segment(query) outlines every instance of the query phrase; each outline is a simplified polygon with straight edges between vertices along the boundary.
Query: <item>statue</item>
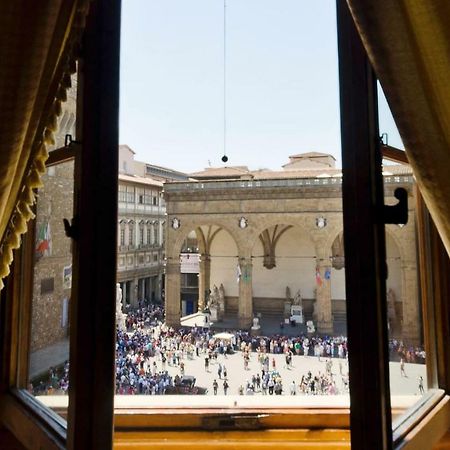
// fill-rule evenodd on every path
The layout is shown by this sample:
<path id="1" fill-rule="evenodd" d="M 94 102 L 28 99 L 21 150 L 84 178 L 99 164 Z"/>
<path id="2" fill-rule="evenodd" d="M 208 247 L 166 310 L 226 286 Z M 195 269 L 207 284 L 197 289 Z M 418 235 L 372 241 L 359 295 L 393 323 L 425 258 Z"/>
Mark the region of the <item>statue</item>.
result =
<path id="1" fill-rule="evenodd" d="M 258 317 L 254 317 L 252 322 L 253 322 L 250 330 L 250 334 L 253 336 L 256 336 L 260 334 L 261 327 L 259 323 L 259 319 Z"/>
<path id="2" fill-rule="evenodd" d="M 211 309 L 211 307 L 218 307 L 219 303 L 219 291 L 216 285 L 215 284 L 210 294 L 208 304 L 209 309 Z"/>
<path id="3" fill-rule="evenodd" d="M 215 322 L 216 321 L 218 320 L 219 304 L 219 291 L 216 285 L 215 284 L 210 295 L 208 306 L 211 316 L 211 320 Z"/>
<path id="4" fill-rule="evenodd" d="M 302 298 L 300 288 L 295 295 L 293 299 L 293 303 L 291 304 L 295 305 L 302 306 Z"/>
<path id="5" fill-rule="evenodd" d="M 218 294 L 219 312 L 219 319 L 222 320 L 225 313 L 225 290 L 222 282 L 221 284 L 218 291 L 219 295 Z"/>
<path id="6" fill-rule="evenodd" d="M 310 320 L 306 322 L 307 330 L 308 333 L 313 333 L 315 332 L 315 328 L 314 324 L 312 320 Z"/>
<path id="7" fill-rule="evenodd" d="M 291 302 L 292 304 L 291 293 L 289 286 L 286 286 L 285 296 L 284 307 L 284 317 L 285 319 L 289 317 L 290 316 Z"/>
<path id="8" fill-rule="evenodd" d="M 289 286 L 286 286 L 286 300 L 287 302 L 291 302 L 291 294 Z"/>
<path id="9" fill-rule="evenodd" d="M 116 283 L 116 320 L 117 326 L 120 331 L 126 331 L 126 326 L 125 321 L 126 315 L 123 313 L 122 308 L 122 290 L 120 286 L 120 283 Z"/>

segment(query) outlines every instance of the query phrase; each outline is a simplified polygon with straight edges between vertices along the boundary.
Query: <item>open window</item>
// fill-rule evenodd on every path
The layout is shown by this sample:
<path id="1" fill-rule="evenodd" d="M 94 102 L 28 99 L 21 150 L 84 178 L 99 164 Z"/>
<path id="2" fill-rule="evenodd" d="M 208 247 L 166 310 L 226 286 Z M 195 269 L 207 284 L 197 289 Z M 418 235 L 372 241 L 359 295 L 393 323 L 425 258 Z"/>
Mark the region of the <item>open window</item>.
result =
<path id="1" fill-rule="evenodd" d="M 12 276 L 8 278 L 1 300 L 2 348 L 2 382 L 1 423 L 18 436 L 26 447 L 63 448 L 111 448 L 113 439 L 114 358 L 117 240 L 121 246 L 121 225 L 117 221 L 118 173 L 117 143 L 119 24 L 118 3 L 91 2 L 83 42 L 80 63 L 81 94 L 77 118 L 81 131 L 75 135 L 80 151 L 75 154 L 74 218 L 68 217 L 65 231 L 72 241 L 73 262 L 70 307 L 70 383 L 67 430 L 62 421 L 34 402 L 26 392 L 26 360 L 20 352 L 20 343 L 29 340 L 30 310 L 23 299 L 31 298 L 31 260 L 36 249 L 34 236 L 25 241 L 20 253 L 16 251 Z M 448 424 L 448 398 L 442 390 L 428 398 L 392 431 L 388 376 L 388 336 L 389 306 L 386 302 L 385 236 L 383 231 L 385 219 L 379 140 L 376 113 L 376 83 L 345 3 L 338 0 L 338 18 L 340 42 L 343 158 L 344 234 L 338 230 L 328 242 L 333 259 L 313 267 L 315 284 L 322 289 L 329 277 L 344 264 L 348 273 L 346 284 L 348 330 L 350 341 L 350 378 L 359 381 L 350 385 L 352 445 L 358 448 L 390 448 L 403 445 L 420 446 L 431 434 L 440 435 Z M 329 409 L 311 410 L 309 415 L 281 408 L 277 411 L 247 408 L 217 414 L 202 411 L 186 415 L 185 407 L 171 409 L 174 414 L 169 423 L 162 409 L 149 416 L 137 407 L 116 417 L 116 445 L 124 448 L 131 443 L 151 443 L 156 446 L 164 439 L 183 439 L 183 445 L 198 445 L 198 439 L 212 440 L 218 437 L 214 430 L 229 430 L 227 436 L 237 448 L 261 439 L 261 431 L 248 431 L 237 436 L 235 429 L 278 428 L 296 429 L 293 440 L 307 445 L 312 433 L 303 433 L 299 427 L 323 430 L 315 435 L 318 439 L 348 446 L 348 417 L 345 408 L 333 416 Z M 438 388 L 448 389 L 448 324 L 445 320 L 448 306 L 448 258 L 418 194 L 417 203 L 420 286 L 424 304 L 424 335 L 428 336 L 426 354 L 431 363 L 427 368 L 427 379 Z M 187 221 L 171 210 L 165 222 L 165 241 L 169 244 L 178 229 L 179 236 L 188 224 L 196 231 L 196 245 L 206 256 L 220 242 L 220 252 L 232 250 L 232 240 L 214 241 L 215 228 Z M 261 223 L 254 256 L 261 256 L 261 266 L 271 271 L 277 263 L 273 243 L 281 243 L 292 230 L 289 223 Z M 307 178 L 304 185 L 260 182 L 259 188 L 311 189 L 311 184 L 321 187 L 331 186 L 333 177 Z M 166 286 L 165 295 L 173 294 L 180 282 L 179 262 L 167 251 Z M 252 271 L 251 254 L 240 255 L 239 269 L 232 273 L 242 281 L 242 295 L 248 295 L 244 282 Z M 42 220 L 36 229 L 40 252 L 49 250 L 48 236 L 53 228 Z M 59 287 L 57 282 L 47 275 L 39 285 L 39 296 L 45 296 Z M 327 216 L 312 217 L 316 234 L 333 225 Z M 232 225 L 244 232 L 254 226 L 247 216 L 240 213 Z M 391 300 L 392 329 L 399 326 L 393 319 L 405 313 L 395 299 Z M 285 430 L 270 434 L 273 444 L 282 445 L 287 435 Z M 235 188 L 245 190 L 257 185 L 258 181 L 242 179 Z M 70 265 L 64 262 L 60 283 L 68 282 Z M 171 318 L 179 318 L 181 305 L 180 301 L 168 312 Z M 251 316 L 247 305 L 240 312 L 240 319 L 247 324 Z M 389 257 L 396 261 L 400 252 L 391 242 Z M 324 428 L 328 426 L 342 430 L 330 436 Z M 423 270 L 431 265 L 433 277 L 427 279 Z M 132 245 L 142 242 L 137 227 Z M 191 229 L 177 241 L 181 249 Z M 205 277 L 199 280 L 198 288 L 207 286 Z M 64 30 L 71 30 L 72 12 Z M 183 188 L 182 183 L 173 188 L 173 195 Z M 131 200 L 127 189 L 119 195 Z M 285 245 L 283 257 L 293 250 Z M 332 313 L 338 317 L 340 304 Z M 155 227 L 160 237 L 164 229 Z M 442 232 L 442 220 L 437 222 Z M 198 263 L 208 263 L 206 257 Z"/>

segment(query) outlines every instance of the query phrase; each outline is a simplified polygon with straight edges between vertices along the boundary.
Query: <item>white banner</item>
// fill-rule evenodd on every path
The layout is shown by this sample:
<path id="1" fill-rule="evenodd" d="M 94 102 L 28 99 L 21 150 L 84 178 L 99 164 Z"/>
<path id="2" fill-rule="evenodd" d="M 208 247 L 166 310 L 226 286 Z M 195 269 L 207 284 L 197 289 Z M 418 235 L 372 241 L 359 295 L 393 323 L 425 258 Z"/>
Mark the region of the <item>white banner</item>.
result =
<path id="1" fill-rule="evenodd" d="M 180 256 L 180 261 L 181 265 L 180 270 L 181 273 L 199 273 L 200 269 L 199 267 L 200 255 L 197 253 L 181 253 Z"/>

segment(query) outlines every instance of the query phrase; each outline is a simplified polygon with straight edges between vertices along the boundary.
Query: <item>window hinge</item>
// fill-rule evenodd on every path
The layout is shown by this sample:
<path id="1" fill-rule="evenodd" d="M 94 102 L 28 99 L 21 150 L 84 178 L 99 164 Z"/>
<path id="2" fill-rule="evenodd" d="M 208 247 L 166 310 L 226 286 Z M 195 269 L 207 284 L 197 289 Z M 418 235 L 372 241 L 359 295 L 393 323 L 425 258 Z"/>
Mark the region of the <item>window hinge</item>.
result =
<path id="1" fill-rule="evenodd" d="M 394 192 L 394 196 L 400 201 L 395 205 L 390 206 L 388 205 L 384 205 L 383 212 L 383 223 L 388 224 L 394 224 L 403 225 L 407 224 L 408 220 L 408 194 L 405 188 L 397 188 Z"/>
<path id="2" fill-rule="evenodd" d="M 262 425 L 260 419 L 268 416 L 263 414 L 251 415 L 243 414 L 235 415 L 225 414 L 227 415 L 210 416 L 204 417 L 202 421 L 203 428 L 210 430 L 231 430 L 235 429 L 240 430 L 252 430 L 261 429 Z"/>

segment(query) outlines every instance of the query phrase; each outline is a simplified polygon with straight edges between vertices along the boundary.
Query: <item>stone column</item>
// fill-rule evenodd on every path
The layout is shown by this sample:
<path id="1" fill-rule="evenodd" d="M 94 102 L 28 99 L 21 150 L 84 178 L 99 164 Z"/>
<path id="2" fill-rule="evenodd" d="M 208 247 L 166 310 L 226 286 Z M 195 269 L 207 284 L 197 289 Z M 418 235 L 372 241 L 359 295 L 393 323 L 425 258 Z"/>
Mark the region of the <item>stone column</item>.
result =
<path id="1" fill-rule="evenodd" d="M 168 261 L 166 265 L 165 286 L 165 308 L 166 324 L 175 327 L 180 327 L 181 308 L 180 281 L 180 261 L 172 262 Z"/>
<path id="2" fill-rule="evenodd" d="M 317 323 L 317 331 L 320 333 L 329 334 L 333 334 L 333 319 L 332 314 L 331 291 L 331 265 L 328 258 L 324 258 L 317 261 L 316 270 L 316 298 L 315 311 Z"/>
<path id="3" fill-rule="evenodd" d="M 238 312 L 238 323 L 240 328 L 245 329 L 250 328 L 252 324 L 253 314 L 252 282 L 252 266 L 253 266 L 251 258 L 239 258 L 239 264 L 241 273 L 239 281 L 239 289 Z"/>
<path id="4" fill-rule="evenodd" d="M 198 310 L 202 312 L 206 305 L 206 300 L 205 296 L 206 292 L 209 292 L 210 286 L 210 276 L 211 262 L 209 254 L 201 254 L 200 259 L 199 266 L 200 270 L 199 275 L 199 289 Z"/>
<path id="5" fill-rule="evenodd" d="M 406 344 L 411 344 L 415 345 L 419 344 L 421 339 L 420 321 L 421 313 L 418 297 L 417 278 L 417 269 L 415 263 L 406 264 L 402 264 L 401 270 L 402 276 L 402 307 L 403 311 L 402 332 L 402 337 Z"/>
<path id="6" fill-rule="evenodd" d="M 137 308 L 138 306 L 138 279 L 134 278 L 134 279 L 130 281 L 130 303 L 133 308 Z"/>

